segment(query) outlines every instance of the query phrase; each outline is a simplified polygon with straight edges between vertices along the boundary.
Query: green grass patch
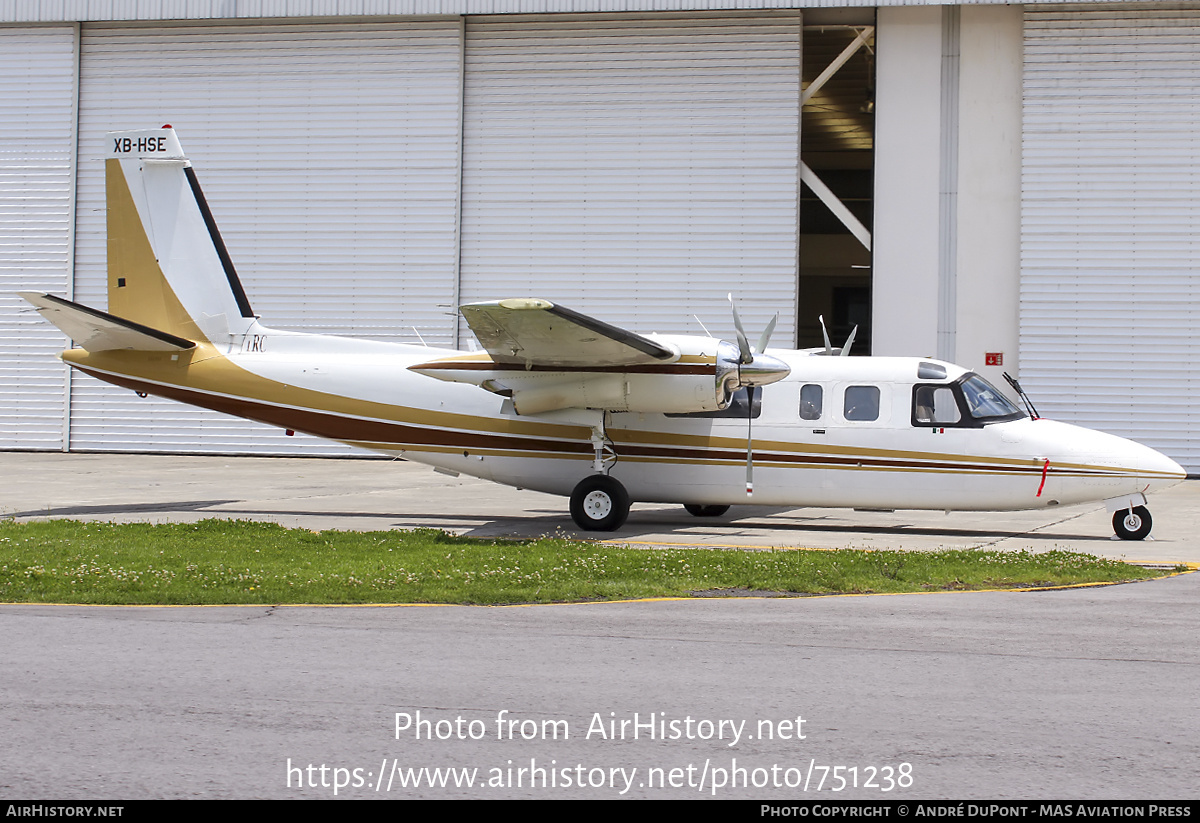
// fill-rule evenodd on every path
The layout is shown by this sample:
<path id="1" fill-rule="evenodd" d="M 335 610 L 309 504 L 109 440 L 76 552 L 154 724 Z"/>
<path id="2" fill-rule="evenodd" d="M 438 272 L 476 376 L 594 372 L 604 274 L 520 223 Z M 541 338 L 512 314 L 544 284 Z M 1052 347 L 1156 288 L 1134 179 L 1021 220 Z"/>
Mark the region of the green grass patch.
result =
<path id="1" fill-rule="evenodd" d="M 508 542 L 459 537 L 435 530 L 369 532 L 313 531 L 247 521 L 206 520 L 191 524 L 110 524 L 57 520 L 31 523 L 0 522 L 0 601 L 111 604 L 233 604 L 438 603 L 489 604 L 580 601 L 718 594 L 726 592 L 808 594 L 1019 588 L 1136 580 L 1170 574 L 1076 553 L 1063 552 L 798 550 L 754 551 L 689 549 L 638 549 L 553 538 Z"/>

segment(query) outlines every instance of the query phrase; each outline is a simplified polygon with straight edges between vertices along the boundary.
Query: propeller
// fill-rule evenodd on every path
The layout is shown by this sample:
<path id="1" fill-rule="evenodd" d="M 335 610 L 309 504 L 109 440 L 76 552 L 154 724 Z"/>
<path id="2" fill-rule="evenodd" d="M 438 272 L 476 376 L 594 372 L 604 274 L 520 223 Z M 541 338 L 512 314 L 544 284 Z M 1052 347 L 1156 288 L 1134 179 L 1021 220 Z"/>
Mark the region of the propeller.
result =
<path id="1" fill-rule="evenodd" d="M 756 389 L 783 379 L 790 373 L 790 367 L 782 360 L 764 353 L 778 320 L 778 314 L 770 320 L 759 339 L 756 348 L 751 348 L 731 293 L 729 297 L 737 338 L 737 349 L 735 358 L 732 344 L 722 341 L 718 348 L 717 377 L 719 390 L 728 399 L 738 388 L 747 388 L 747 460 L 746 483 L 747 497 L 753 496 L 752 424 Z"/>
<path id="2" fill-rule="evenodd" d="M 823 315 L 819 315 L 819 321 L 821 326 L 825 348 L 825 356 L 832 356 L 834 351 L 831 345 L 829 336 L 823 319 Z M 845 343 L 837 353 L 841 356 L 848 356 L 859 326 L 855 325 L 848 337 Z"/>
<path id="3" fill-rule="evenodd" d="M 725 388 L 723 401 L 727 401 L 730 395 L 739 388 L 752 386 L 761 387 L 784 379 L 790 372 L 790 367 L 783 361 L 764 352 L 777 323 L 778 316 L 773 317 L 760 337 L 756 348 L 751 348 L 731 293 L 728 297 L 730 302 L 738 341 L 735 354 L 733 344 L 722 340 L 718 347 L 718 385 Z"/>

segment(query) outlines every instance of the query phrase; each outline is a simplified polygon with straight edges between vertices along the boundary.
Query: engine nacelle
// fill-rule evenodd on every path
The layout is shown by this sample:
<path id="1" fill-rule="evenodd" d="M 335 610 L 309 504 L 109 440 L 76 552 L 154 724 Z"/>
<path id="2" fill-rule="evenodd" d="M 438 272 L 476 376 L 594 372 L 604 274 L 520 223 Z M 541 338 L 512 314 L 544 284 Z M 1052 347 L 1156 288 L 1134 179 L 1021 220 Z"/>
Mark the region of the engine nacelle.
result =
<path id="1" fill-rule="evenodd" d="M 510 396 L 517 412 L 526 415 L 569 408 L 587 408 L 618 412 L 683 413 L 718 410 L 728 404 L 719 399 L 710 367 L 707 374 L 662 374 L 628 373 L 576 375 L 556 374 L 506 376 L 503 387 L 482 386 Z"/>
<path id="2" fill-rule="evenodd" d="M 743 386 L 762 386 L 785 378 L 791 370 L 786 363 L 770 355 L 755 354 L 750 363 L 740 363 L 738 346 L 727 342 L 696 338 L 693 352 L 683 353 L 671 362 L 609 369 L 598 368 L 553 369 L 497 363 L 484 355 L 458 356 L 411 366 L 412 370 L 441 380 L 470 383 L 499 395 L 511 398 L 518 414 L 531 415 L 564 409 L 584 408 L 608 411 L 680 414 L 717 411 L 727 407 L 734 391 Z"/>

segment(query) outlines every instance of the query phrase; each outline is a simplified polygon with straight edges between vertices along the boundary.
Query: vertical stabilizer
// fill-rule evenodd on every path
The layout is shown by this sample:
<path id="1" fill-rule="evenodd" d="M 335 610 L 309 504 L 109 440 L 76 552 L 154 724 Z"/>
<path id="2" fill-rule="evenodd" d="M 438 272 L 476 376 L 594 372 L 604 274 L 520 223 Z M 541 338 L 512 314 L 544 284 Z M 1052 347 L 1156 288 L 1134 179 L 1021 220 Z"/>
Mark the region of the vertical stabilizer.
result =
<path id="1" fill-rule="evenodd" d="M 255 319 L 192 168 L 172 128 L 109 133 L 106 167 L 109 314 L 189 339 L 225 343 L 233 336 L 244 334 Z"/>

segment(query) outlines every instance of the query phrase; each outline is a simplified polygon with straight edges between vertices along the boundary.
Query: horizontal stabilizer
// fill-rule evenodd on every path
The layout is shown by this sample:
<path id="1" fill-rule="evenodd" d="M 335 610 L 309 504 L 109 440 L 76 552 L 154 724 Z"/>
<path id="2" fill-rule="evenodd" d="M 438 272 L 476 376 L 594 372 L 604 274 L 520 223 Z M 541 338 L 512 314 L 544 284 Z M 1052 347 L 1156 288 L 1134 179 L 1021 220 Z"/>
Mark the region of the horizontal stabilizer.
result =
<path id="1" fill-rule="evenodd" d="M 195 348 L 194 342 L 51 295 L 32 292 L 19 292 L 20 296 L 35 306 L 43 316 L 66 334 L 80 347 L 90 352 L 117 350 L 156 351 L 177 351 Z"/>

